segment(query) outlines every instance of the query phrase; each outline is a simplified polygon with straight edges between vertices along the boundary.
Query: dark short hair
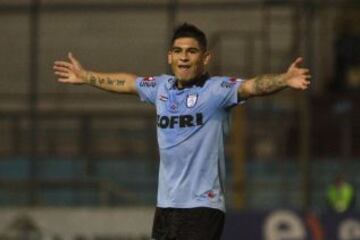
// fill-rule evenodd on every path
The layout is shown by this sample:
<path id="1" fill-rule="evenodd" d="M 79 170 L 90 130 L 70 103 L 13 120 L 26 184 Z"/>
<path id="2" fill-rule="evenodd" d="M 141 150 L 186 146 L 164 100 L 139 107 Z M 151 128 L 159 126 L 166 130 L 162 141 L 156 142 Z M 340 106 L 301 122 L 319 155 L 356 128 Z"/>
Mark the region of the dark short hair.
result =
<path id="1" fill-rule="evenodd" d="M 194 38 L 199 44 L 202 49 L 203 47 L 203 50 L 207 50 L 207 41 L 205 33 L 199 29 L 199 28 L 192 24 L 187 23 L 183 23 L 176 28 L 173 34 L 171 41 L 171 45 L 173 45 L 176 39 L 185 37 Z"/>

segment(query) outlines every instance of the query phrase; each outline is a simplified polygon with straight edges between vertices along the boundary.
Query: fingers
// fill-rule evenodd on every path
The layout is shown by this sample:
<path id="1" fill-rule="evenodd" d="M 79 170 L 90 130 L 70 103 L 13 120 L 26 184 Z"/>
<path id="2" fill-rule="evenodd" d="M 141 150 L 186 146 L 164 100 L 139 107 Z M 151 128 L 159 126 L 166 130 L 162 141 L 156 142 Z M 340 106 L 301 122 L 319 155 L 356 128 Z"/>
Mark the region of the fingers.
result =
<path id="1" fill-rule="evenodd" d="M 73 65 L 81 68 L 81 64 L 79 62 L 74 56 L 71 51 L 70 53 L 69 51 L 68 55 L 68 59 L 69 57 L 70 61 Z"/>
<path id="2" fill-rule="evenodd" d="M 54 64 L 54 68 L 55 66 L 59 67 L 63 67 L 67 68 L 72 69 L 77 66 L 78 62 L 74 57 L 72 53 L 70 52 L 68 53 L 68 57 L 70 61 L 71 62 L 63 61 L 55 61 Z"/>
<path id="3" fill-rule="evenodd" d="M 64 61 L 56 61 L 54 62 L 54 66 L 56 66 L 61 67 L 72 68 L 73 65 L 71 63 Z"/>
<path id="4" fill-rule="evenodd" d="M 300 86 L 294 87 L 294 89 L 301 90 L 305 90 L 310 86 L 307 84 L 303 83 L 299 85 Z"/>
<path id="5" fill-rule="evenodd" d="M 70 75 L 70 69 L 71 65 L 69 66 L 70 65 L 66 62 L 61 61 L 56 61 L 53 67 L 55 75 L 63 79 L 68 79 Z M 60 79 L 57 80 L 60 81 Z"/>
<path id="6" fill-rule="evenodd" d="M 302 57 L 298 57 L 294 62 L 296 65 L 302 63 L 303 63 L 303 58 Z"/>
<path id="7" fill-rule="evenodd" d="M 64 72 L 69 72 L 69 69 L 67 68 L 55 65 L 53 67 L 54 70 Z"/>
<path id="8" fill-rule="evenodd" d="M 309 69 L 305 68 L 299 68 L 298 71 L 300 71 L 301 74 L 307 74 L 311 71 Z"/>
<path id="9" fill-rule="evenodd" d="M 76 73 L 77 75 L 81 69 L 80 65 L 74 57 L 70 51 L 68 55 L 69 60 L 67 61 L 59 60 L 61 61 L 55 61 L 53 66 L 54 74 L 58 77 L 57 81 L 59 82 L 66 83 L 79 84 L 84 83 L 77 77 Z"/>
<path id="10" fill-rule="evenodd" d="M 53 68 L 54 70 L 54 74 L 59 77 L 58 80 L 57 78 L 58 82 L 67 82 L 69 78 L 71 69 L 72 68 L 72 64 L 69 63 L 64 61 L 55 61 L 54 64 Z"/>
<path id="11" fill-rule="evenodd" d="M 303 90 L 307 89 L 310 85 L 311 84 L 310 80 L 311 76 L 309 75 L 304 76 L 304 75 L 302 76 L 292 77 L 288 82 L 288 86 L 294 89 Z"/>
<path id="12" fill-rule="evenodd" d="M 290 65 L 290 68 L 294 68 L 299 67 L 297 66 L 303 63 L 303 58 L 299 57 Z"/>
<path id="13" fill-rule="evenodd" d="M 68 57 L 71 62 L 71 63 L 76 64 L 77 62 L 77 61 L 71 52 L 69 52 L 68 55 Z"/>
<path id="14" fill-rule="evenodd" d="M 70 73 L 69 75 L 68 71 L 61 71 L 58 70 L 53 73 L 60 78 L 57 79 L 58 82 L 67 82 L 69 81 Z"/>
<path id="15" fill-rule="evenodd" d="M 63 83 L 67 83 L 70 81 L 66 78 L 58 78 L 57 81 Z"/>
<path id="16" fill-rule="evenodd" d="M 305 81 L 302 81 L 299 87 L 301 90 L 305 90 L 310 86 L 311 82 L 307 80 L 303 80 Z"/>
<path id="17" fill-rule="evenodd" d="M 62 77 L 69 78 L 70 74 L 68 72 L 64 72 L 57 71 L 53 72 L 56 73 L 54 74 L 60 77 Z"/>
<path id="18" fill-rule="evenodd" d="M 306 90 L 309 86 L 308 84 L 304 84 L 302 87 L 302 90 Z"/>
<path id="19" fill-rule="evenodd" d="M 301 76 L 307 79 L 311 79 L 310 70 L 306 68 L 301 68 L 295 67 L 297 68 L 290 68 L 288 72 L 289 73 L 291 74 L 289 75 L 296 76 Z"/>

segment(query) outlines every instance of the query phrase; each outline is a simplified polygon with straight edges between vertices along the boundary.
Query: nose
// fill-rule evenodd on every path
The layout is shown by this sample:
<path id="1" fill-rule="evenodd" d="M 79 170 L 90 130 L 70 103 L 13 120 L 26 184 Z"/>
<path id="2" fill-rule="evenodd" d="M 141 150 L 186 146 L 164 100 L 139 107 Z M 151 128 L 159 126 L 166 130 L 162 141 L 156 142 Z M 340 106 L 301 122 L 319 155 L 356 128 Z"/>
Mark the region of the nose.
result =
<path id="1" fill-rule="evenodd" d="M 187 52 L 182 52 L 180 56 L 180 60 L 184 62 L 190 61 L 189 60 Z"/>

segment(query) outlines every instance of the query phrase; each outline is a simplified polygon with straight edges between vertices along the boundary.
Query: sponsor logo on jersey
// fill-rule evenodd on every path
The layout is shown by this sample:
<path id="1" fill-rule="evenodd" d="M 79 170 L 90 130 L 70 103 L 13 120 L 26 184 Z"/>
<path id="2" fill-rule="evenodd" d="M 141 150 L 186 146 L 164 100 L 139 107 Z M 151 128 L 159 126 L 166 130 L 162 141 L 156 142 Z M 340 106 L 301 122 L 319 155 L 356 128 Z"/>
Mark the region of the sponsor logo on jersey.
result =
<path id="1" fill-rule="evenodd" d="M 169 106 L 169 110 L 168 108 L 169 111 L 174 113 L 178 112 L 178 107 L 177 103 L 170 103 Z"/>
<path id="2" fill-rule="evenodd" d="M 216 195 L 214 191 L 208 191 L 207 194 L 208 198 L 212 199 L 212 197 L 213 199 Z"/>
<path id="3" fill-rule="evenodd" d="M 140 83 L 140 87 L 154 87 L 156 86 L 156 82 L 154 77 L 145 77 L 145 79 L 144 77 Z"/>
<path id="4" fill-rule="evenodd" d="M 197 94 L 189 94 L 186 99 L 186 106 L 189 108 L 191 108 L 195 106 L 197 102 L 198 96 Z"/>
<path id="5" fill-rule="evenodd" d="M 216 190 L 210 190 L 208 191 L 207 191 L 201 194 L 202 195 L 197 195 L 197 199 L 201 200 L 202 201 L 209 201 L 214 202 L 218 201 L 217 194 L 218 196 L 218 194 Z"/>
<path id="6" fill-rule="evenodd" d="M 230 78 L 226 80 L 225 80 L 221 83 L 221 87 L 226 88 L 230 88 L 234 86 L 238 81 L 239 81 L 241 80 L 233 77 L 231 78 Z"/>
<path id="7" fill-rule="evenodd" d="M 203 125 L 203 114 L 201 113 L 197 113 L 194 115 L 185 115 L 165 116 L 167 115 L 160 116 L 162 115 L 157 115 L 157 126 L 164 129 L 167 128 L 174 128 L 176 127 L 181 128 L 192 127 L 196 126 Z"/>
<path id="8" fill-rule="evenodd" d="M 151 77 L 145 77 L 144 76 L 143 81 L 155 81 L 155 78 L 150 76 Z"/>

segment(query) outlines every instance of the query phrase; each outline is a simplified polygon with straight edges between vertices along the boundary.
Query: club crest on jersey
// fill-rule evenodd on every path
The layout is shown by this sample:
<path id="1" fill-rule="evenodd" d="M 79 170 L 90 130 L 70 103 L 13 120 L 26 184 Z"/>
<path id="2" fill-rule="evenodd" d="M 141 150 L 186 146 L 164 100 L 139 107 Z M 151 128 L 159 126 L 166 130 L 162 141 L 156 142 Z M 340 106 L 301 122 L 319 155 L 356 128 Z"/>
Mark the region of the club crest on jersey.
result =
<path id="1" fill-rule="evenodd" d="M 191 108 L 195 106 L 197 102 L 198 96 L 197 94 L 189 94 L 186 99 L 186 106 L 189 108 Z"/>

